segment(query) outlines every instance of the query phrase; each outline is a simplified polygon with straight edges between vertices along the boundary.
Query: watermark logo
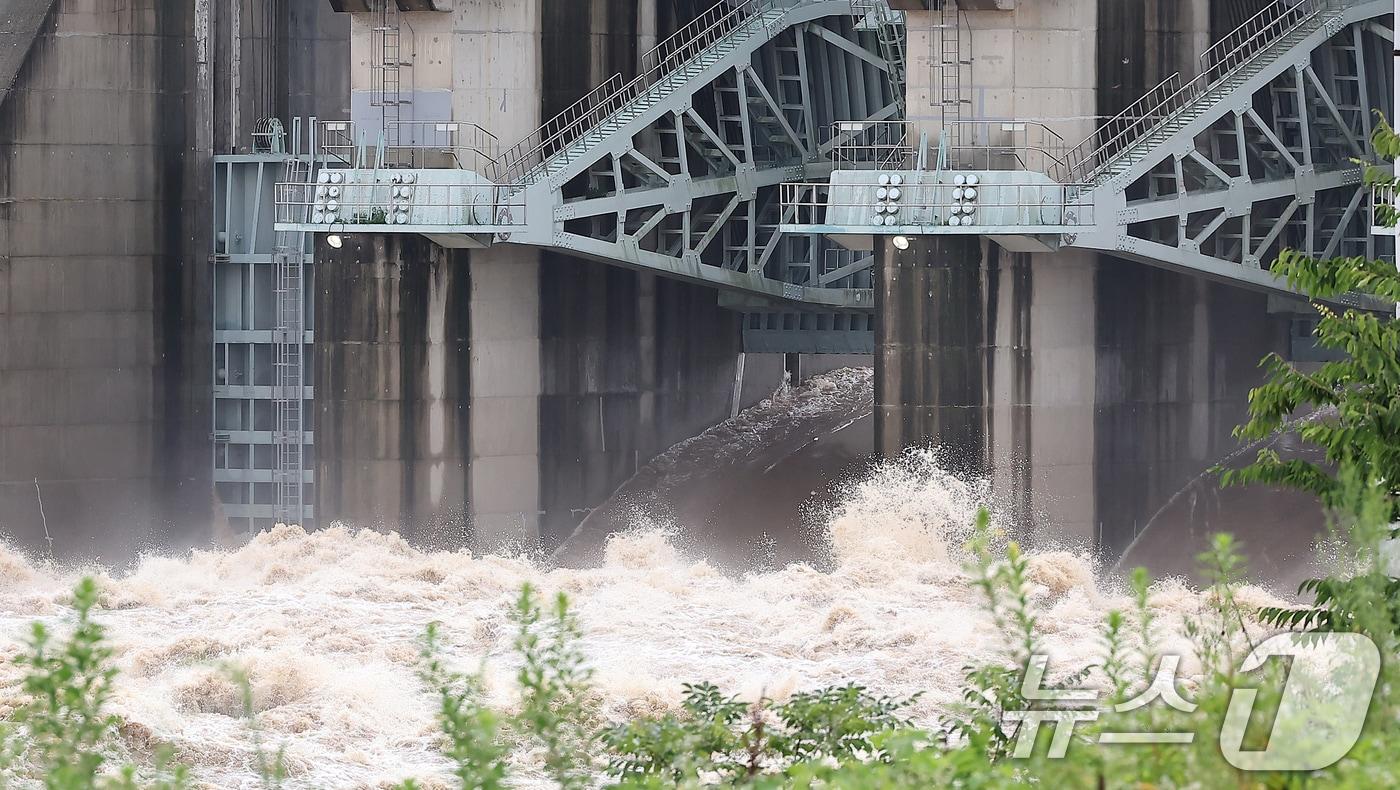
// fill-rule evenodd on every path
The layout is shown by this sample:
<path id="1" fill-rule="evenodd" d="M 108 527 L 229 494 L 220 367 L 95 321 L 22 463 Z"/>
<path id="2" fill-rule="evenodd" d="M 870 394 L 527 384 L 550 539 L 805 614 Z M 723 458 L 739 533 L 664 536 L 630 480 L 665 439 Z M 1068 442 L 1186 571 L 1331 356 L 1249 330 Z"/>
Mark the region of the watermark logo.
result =
<path id="1" fill-rule="evenodd" d="M 1232 692 L 1218 738 L 1222 754 L 1228 764 L 1245 771 L 1316 771 L 1331 766 L 1345 756 L 1358 741 L 1380 673 L 1380 652 L 1365 635 L 1349 633 L 1308 634 L 1281 633 L 1255 646 L 1239 667 L 1241 673 L 1256 672 L 1272 659 L 1287 662 L 1287 675 L 1264 749 L 1245 749 L 1246 734 L 1259 701 L 1259 689 L 1239 687 Z M 1157 703 L 1189 715 L 1198 708 L 1179 691 L 1177 680 L 1180 659 L 1176 656 L 1162 656 L 1152 681 L 1133 698 L 1102 708 L 1096 704 L 1100 693 L 1088 688 L 1058 688 L 1045 686 L 1048 657 L 1035 656 L 1023 676 L 1021 691 L 1023 699 L 1046 708 L 1005 712 L 1005 721 L 1016 728 L 1012 758 L 1030 758 L 1043 725 L 1054 727 L 1047 757 L 1054 759 L 1064 758 L 1078 724 L 1098 721 L 1105 712 L 1125 714 Z M 1108 745 L 1156 744 L 1187 745 L 1194 742 L 1196 731 L 1104 731 L 1097 733 L 1097 743 Z"/>
<path id="2" fill-rule="evenodd" d="M 1220 737 L 1223 756 L 1235 768 L 1254 771 L 1311 771 L 1329 767 L 1346 755 L 1359 739 L 1380 671 L 1380 652 L 1374 643 L 1362 634 L 1342 633 L 1308 635 L 1287 633 L 1272 637 L 1253 649 L 1240 668 L 1244 672 L 1255 671 L 1271 658 L 1288 658 L 1292 664 L 1266 748 L 1261 751 L 1243 751 L 1244 734 L 1259 691 L 1252 689 L 1236 689 L 1232 694 Z"/>

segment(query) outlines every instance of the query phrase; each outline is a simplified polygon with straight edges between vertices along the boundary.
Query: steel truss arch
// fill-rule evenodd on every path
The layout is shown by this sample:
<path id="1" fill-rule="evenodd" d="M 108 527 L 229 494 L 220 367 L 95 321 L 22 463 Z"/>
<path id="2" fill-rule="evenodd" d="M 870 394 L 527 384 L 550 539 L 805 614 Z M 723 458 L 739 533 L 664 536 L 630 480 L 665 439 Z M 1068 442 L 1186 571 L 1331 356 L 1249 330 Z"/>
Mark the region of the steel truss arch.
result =
<path id="1" fill-rule="evenodd" d="M 689 68 L 694 74 L 634 100 L 573 148 L 566 147 L 519 180 L 530 219 L 528 232 L 513 234 L 511 241 L 559 249 L 577 255 L 747 294 L 751 300 L 868 312 L 873 309 L 868 270 L 855 268 L 833 278 L 833 243 L 818 234 L 784 234 L 779 184 L 830 175 L 835 142 L 825 133 L 837 120 L 873 123 L 899 117 L 902 97 L 894 95 L 903 78 L 893 78 L 882 39 L 889 32 L 853 13 L 851 0 L 763 4 L 782 6 L 759 15 L 763 33 L 711 46 Z"/>
<path id="2" fill-rule="evenodd" d="M 1364 167 L 1383 164 L 1369 151 L 1374 109 L 1389 107 L 1393 94 L 1391 2 L 1368 0 L 1355 3 L 1325 2 L 1322 11 L 1240 66 L 1224 90 L 1208 91 L 1179 109 L 1157 129 L 1125 147 L 1092 176 L 1087 199 L 1093 203 L 1096 223 L 1066 241 L 1129 259 L 1268 290 L 1289 290 L 1266 267 L 1286 247 L 1322 257 L 1393 255 L 1371 231 L 1368 188 L 1363 184 Z"/>

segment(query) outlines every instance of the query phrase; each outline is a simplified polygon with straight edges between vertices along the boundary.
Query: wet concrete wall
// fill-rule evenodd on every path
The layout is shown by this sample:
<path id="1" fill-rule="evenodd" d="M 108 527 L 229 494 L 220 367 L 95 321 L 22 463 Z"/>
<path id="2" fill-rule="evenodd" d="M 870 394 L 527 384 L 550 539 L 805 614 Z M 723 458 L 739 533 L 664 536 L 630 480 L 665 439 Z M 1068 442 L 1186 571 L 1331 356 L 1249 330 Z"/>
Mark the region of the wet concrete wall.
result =
<path id="1" fill-rule="evenodd" d="M 199 545 L 209 540 L 214 507 L 211 472 L 209 275 L 212 153 L 247 148 L 252 124 L 263 115 L 343 115 L 348 101 L 348 23 L 321 3 L 286 0 L 244 0 L 236 37 L 234 6 L 220 2 L 161 3 L 55 0 L 0 112 L 0 438 L 0 529 L 30 546 L 45 547 L 45 524 L 59 554 L 121 560 L 150 544 Z M 243 61 L 234 69 L 235 48 Z"/>
<path id="2" fill-rule="evenodd" d="M 547 275 L 542 278 L 542 355 L 543 389 L 540 405 L 542 526 L 546 539 L 561 539 L 585 515 L 659 451 L 728 417 L 740 339 L 738 316 L 718 308 L 712 291 L 611 267 L 553 256 L 542 262 Z"/>
<path id="3" fill-rule="evenodd" d="M 252 147 L 252 132 L 260 119 L 279 118 L 290 133 L 292 118 L 346 119 L 350 117 L 350 16 L 335 12 L 329 3 L 300 0 L 242 0 L 216 3 L 211 6 L 213 74 L 214 149 L 220 153 L 249 152 Z M 234 26 L 240 31 L 235 46 Z"/>
<path id="4" fill-rule="evenodd" d="M 1065 440 L 1077 430 L 1077 400 L 1064 394 L 1073 391 L 1078 367 L 1065 359 L 1065 350 L 1076 351 L 1074 306 L 1056 302 L 1075 275 L 1034 263 L 1038 256 L 1012 252 L 974 237 L 941 236 L 917 239 L 903 252 L 886 243 L 877 253 L 877 323 L 875 447 L 889 457 L 908 447 L 935 447 L 943 466 L 970 478 L 984 478 L 991 482 L 997 510 L 1028 533 L 1047 521 L 1058 529 L 1081 527 L 1073 487 L 1064 484 L 1084 462 Z"/>
<path id="5" fill-rule="evenodd" d="M 1098 349 L 1095 443 L 1096 518 L 1107 553 L 1121 551 L 1175 493 L 1238 446 L 1230 431 L 1246 417 L 1248 391 L 1262 381 L 1257 362 L 1267 353 L 1287 350 L 1289 325 L 1288 317 L 1270 315 L 1266 295 L 1101 255 L 1094 284 Z M 1104 25 L 1105 18 L 1121 15 L 1146 18 L 1156 4 L 1142 0 L 1101 4 L 1100 63 L 1120 63 L 1147 49 L 1169 50 L 1180 40 L 1216 39 L 1258 10 L 1258 4 L 1241 0 L 1220 0 L 1206 9 L 1196 2 L 1193 14 L 1177 12 L 1177 30 L 1156 30 L 1165 41 L 1152 42 L 1153 30 L 1137 37 L 1130 26 L 1113 36 Z M 1191 68 L 1200 49 L 1176 48 L 1177 57 L 1101 74 L 1100 109 L 1104 115 L 1115 113 L 1177 68 Z"/>
<path id="6" fill-rule="evenodd" d="M 718 308 L 715 291 L 559 254 L 541 255 L 540 299 L 541 305 L 540 490 L 541 532 L 547 546 L 563 538 L 592 509 L 659 451 L 729 416 L 737 355 L 741 349 L 740 315 Z M 640 54 L 655 40 L 691 20 L 709 4 L 674 0 L 545 0 L 543 22 L 546 117 L 563 108 L 614 73 L 633 74 Z"/>
<path id="7" fill-rule="evenodd" d="M 931 236 L 913 238 L 908 250 L 900 250 L 881 238 L 877 252 L 876 311 L 876 446 L 891 455 L 906 446 L 937 445 L 946 466 L 967 476 L 987 473 L 986 427 L 989 420 L 985 380 L 995 346 L 994 338 L 989 338 L 985 318 L 987 298 L 984 264 L 977 237 Z"/>
<path id="8" fill-rule="evenodd" d="M 342 249 L 318 248 L 315 374 L 318 472 L 317 511 L 354 524 L 394 529 L 425 545 L 459 546 L 469 539 L 467 454 L 470 443 L 470 374 L 471 268 L 467 251 L 446 250 L 419 236 L 354 234 L 346 237 Z"/>
<path id="9" fill-rule="evenodd" d="M 982 245 L 915 243 L 908 251 L 882 250 L 880 356 L 877 366 L 877 446 L 887 454 L 909 445 L 938 444 L 951 466 L 990 477 L 997 505 L 1028 529 L 1101 542 L 1114 555 L 1177 492 L 1236 447 L 1230 431 L 1244 416 L 1248 390 L 1260 381 L 1256 363 L 1266 353 L 1286 348 L 1288 321 L 1268 314 L 1266 296 L 1123 260 L 1071 250 L 1051 254 L 1010 252 L 988 243 Z M 1257 8 L 1245 2 L 1118 0 L 1111 2 L 1020 6 L 1014 12 L 971 11 L 972 102 L 986 118 L 1047 117 L 1067 139 L 1077 139 L 1074 116 L 1113 115 L 1173 71 L 1193 72 L 1199 51 Z M 911 75 L 911 103 L 925 102 L 917 67 Z M 917 39 L 928 19 L 913 13 L 910 34 Z M 1061 54 L 1076 47 L 1096 53 L 1087 60 Z"/>
<path id="10" fill-rule="evenodd" d="M 1268 314 L 1266 296 L 1180 274 L 1109 260 L 1102 263 L 1096 281 L 1099 339 L 1096 477 L 1099 520 L 1105 545 L 1120 552 L 1174 494 L 1237 447 L 1231 431 L 1246 418 L 1248 391 L 1263 382 L 1258 363 L 1269 352 L 1287 353 L 1289 320 Z"/>
<path id="11" fill-rule="evenodd" d="M 308 3 L 284 0 L 287 4 L 287 56 L 287 110 L 278 117 L 289 118 L 313 116 L 324 119 L 344 119 L 350 117 L 350 71 L 346 66 L 350 61 L 349 20 L 346 15 L 335 13 L 327 2 Z"/>
<path id="12" fill-rule="evenodd" d="M 196 202 L 197 157 L 192 152 L 194 59 L 192 5 L 58 1 L 54 5 L 0 112 L 0 352 L 0 528 L 26 545 L 44 546 L 45 525 L 59 555 L 122 557 L 149 541 L 186 542 L 207 529 L 211 496 L 208 469 L 208 333 L 202 322 L 208 292 L 204 256 L 193 251 Z"/>
<path id="13" fill-rule="evenodd" d="M 1080 539 L 1094 534 L 1094 256 L 1075 251 L 1015 253 L 985 240 L 932 251 L 915 246 L 905 254 L 885 250 L 890 261 L 912 256 L 910 276 L 920 281 L 919 268 L 956 268 L 964 273 L 939 287 L 932 279 L 907 294 L 884 294 L 914 319 L 911 326 L 883 326 L 886 340 L 909 346 L 900 352 L 923 372 L 908 378 L 883 362 L 877 366 L 877 392 L 886 415 L 875 443 L 888 456 L 906 445 L 939 444 L 946 464 L 991 480 L 995 507 L 1028 532 L 1045 529 Z M 1080 140 L 1093 128 L 1098 70 L 1093 42 L 1098 27 L 1097 2 L 1017 3 L 1014 10 L 997 10 L 987 3 L 967 12 L 963 51 L 973 64 L 965 70 L 967 115 L 988 119 L 1036 119 L 1067 140 Z M 936 14 L 910 13 L 911 65 L 909 94 L 911 121 L 935 137 L 942 129 L 934 72 L 920 55 L 936 45 Z M 930 408 L 907 410 L 900 396 Z M 904 302 L 918 293 L 927 304 Z M 964 129 L 974 140 L 982 132 Z"/>
<path id="14" fill-rule="evenodd" d="M 1272 4 L 1273 0 L 1211 0 L 1210 13 L 1212 40 L 1218 40 L 1226 34 L 1237 28 Z"/>

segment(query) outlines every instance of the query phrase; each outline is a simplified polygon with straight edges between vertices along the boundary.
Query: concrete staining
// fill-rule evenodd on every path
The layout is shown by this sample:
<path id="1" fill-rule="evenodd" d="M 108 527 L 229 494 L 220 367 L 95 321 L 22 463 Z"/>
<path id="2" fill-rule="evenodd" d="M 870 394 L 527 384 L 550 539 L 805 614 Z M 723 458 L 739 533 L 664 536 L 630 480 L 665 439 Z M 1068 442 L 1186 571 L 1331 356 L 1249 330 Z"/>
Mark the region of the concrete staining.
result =
<path id="1" fill-rule="evenodd" d="M 551 539 L 558 539 L 657 452 L 729 416 L 736 358 L 740 348 L 739 317 L 717 307 L 713 291 L 562 256 L 547 256 L 544 267 L 556 267 L 543 284 L 542 337 L 543 390 L 540 403 L 542 500 L 546 532 Z"/>
<path id="2" fill-rule="evenodd" d="M 192 257 L 185 220 L 199 215 L 187 186 L 192 62 L 190 4 L 155 10 L 138 4 L 100 4 L 63 0 L 54 5 L 0 112 L 0 317 L 0 528 L 29 544 L 40 541 L 46 521 L 57 552 L 71 557 L 130 552 L 148 540 L 208 528 L 210 497 L 207 446 L 207 397 L 200 397 L 209 357 L 197 314 L 202 305 L 203 255 Z M 41 518 L 35 477 L 44 496 Z"/>
<path id="3" fill-rule="evenodd" d="M 200 541 L 209 519 L 207 284 L 207 193 L 202 156 L 242 147 L 258 113 L 350 116 L 352 92 L 370 93 L 367 19 L 351 23 L 324 3 L 292 3 L 283 29 L 251 36 L 289 76 L 285 91 L 249 90 L 232 101 L 228 4 L 214 3 L 214 86 L 193 103 L 194 13 L 58 0 L 3 108 L 4 228 L 0 245 L 0 526 L 32 545 L 43 533 L 32 479 L 38 476 L 60 552 L 108 553 L 164 531 Z M 443 250 L 422 239 L 351 236 L 345 250 L 326 256 L 318 303 L 319 491 L 323 516 L 398 528 L 427 543 L 555 541 L 658 451 L 722 419 L 776 384 L 776 361 L 749 356 L 746 380 L 735 387 L 740 318 L 717 307 L 714 292 L 578 259 L 521 248 Z M 961 469 L 988 475 L 1020 524 L 1051 527 L 1120 548 L 1169 496 L 1228 449 L 1258 357 L 1286 341 L 1286 321 L 1268 316 L 1264 298 L 1106 257 L 1010 253 L 985 242 L 949 250 L 919 245 L 891 269 L 884 298 L 897 316 L 884 330 L 887 359 L 880 435 L 887 448 L 940 437 Z M 550 0 L 516 3 L 459 0 L 448 13 L 414 13 L 415 92 L 451 101 L 415 105 L 414 111 L 482 123 L 504 140 L 515 140 L 615 72 L 631 73 L 641 50 L 710 7 L 706 0 Z M 1020 3 L 1014 11 L 970 9 L 969 51 L 976 62 L 971 115 L 1051 119 L 1067 140 L 1084 136 L 1094 115 L 1115 112 L 1252 9 L 1253 0 Z M 929 74 L 916 55 L 930 50 L 930 13 L 910 17 L 910 120 L 927 125 L 937 116 Z"/>
<path id="4" fill-rule="evenodd" d="M 996 497 L 1025 527 L 1095 541 L 1113 557 L 1184 487 L 1237 447 L 1230 431 L 1245 418 L 1248 391 L 1262 380 L 1256 363 L 1268 352 L 1287 351 L 1289 320 L 1269 313 L 1267 296 L 1114 258 L 1073 251 L 1044 254 L 1013 253 L 953 237 L 918 239 L 904 252 L 887 245 L 878 253 L 877 447 L 889 455 L 908 445 L 934 444 L 953 468 L 991 478 Z M 1111 115 L 1138 98 L 1162 77 L 1190 63 L 1211 38 L 1210 21 L 1233 20 L 1248 10 L 1233 2 L 1227 10 L 1207 4 L 1130 0 L 1097 4 L 1097 25 L 1086 4 L 1007 13 L 971 12 L 975 56 L 979 56 L 976 102 L 997 113 L 1033 118 L 1046 95 L 1061 95 L 1071 104 L 1090 98 L 1098 115 Z M 1051 72 L 1035 66 L 1044 53 L 1036 48 L 1075 24 L 1097 29 L 1097 67 L 1072 58 Z M 977 43 L 996 44 L 1003 28 L 1014 28 L 1014 36 L 985 59 Z M 911 35 L 923 24 L 915 13 Z"/>
<path id="5" fill-rule="evenodd" d="M 486 547 L 510 543 L 554 545 L 655 453 L 730 416 L 741 339 L 739 314 L 719 309 L 714 291 L 562 255 L 510 247 L 445 254 L 431 245 L 352 235 L 353 241 L 318 271 L 322 298 L 317 325 L 319 422 L 318 511 L 328 520 L 403 526 L 406 534 L 462 539 Z M 551 116 L 615 72 L 634 70 L 639 51 L 704 9 L 653 0 L 612 0 L 590 3 L 552 2 L 489 13 L 478 7 L 414 21 L 425 54 L 451 30 L 462 46 L 421 71 L 418 87 L 450 86 L 458 117 L 480 121 L 505 140 L 524 136 L 539 116 Z M 386 294 L 422 263 L 422 255 L 441 262 L 453 293 L 471 293 L 469 301 L 451 297 L 458 336 L 440 350 L 462 383 L 439 402 L 420 395 L 432 388 L 407 329 L 425 320 L 423 308 Z M 447 463 L 447 494 L 435 498 L 420 480 L 434 458 Z M 490 61 L 480 71 L 457 67 L 482 29 L 494 31 L 489 48 L 471 55 Z M 447 409 L 449 447 L 428 453 L 435 410 Z M 779 374 L 767 360 L 754 360 L 755 377 L 767 377 L 770 392 Z M 401 351 L 369 354 L 360 343 L 390 344 Z M 367 279 L 383 298 L 355 295 Z M 380 327 L 377 341 L 362 339 L 369 324 Z M 751 390 L 739 399 L 748 404 L 758 396 Z M 522 80 L 537 68 L 543 80 Z"/>
<path id="6" fill-rule="evenodd" d="M 5 100 L 27 58 L 31 47 L 48 17 L 51 9 L 55 4 L 54 0 L 6 0 L 0 7 L 0 106 Z"/>
<path id="7" fill-rule="evenodd" d="M 986 387 L 987 356 L 994 346 L 987 336 L 984 315 L 987 303 L 977 237 L 932 236 L 912 238 L 910 248 L 902 251 L 882 239 L 877 252 L 876 311 L 876 364 L 880 374 L 876 388 L 876 446 L 891 457 L 909 446 L 936 444 L 949 468 L 972 476 L 986 473 Z"/>
<path id="8" fill-rule="evenodd" d="M 232 36 L 233 4 L 222 2 L 162 3 L 8 0 L 0 5 L 0 82 L 11 88 L 0 108 L 0 415 L 0 530 L 29 545 L 44 545 L 45 520 L 59 556 L 122 559 L 149 547 L 207 543 L 213 519 L 210 418 L 210 271 L 213 153 L 249 150 L 249 133 L 259 116 L 301 114 L 342 117 L 348 109 L 348 21 L 323 3 L 244 0 L 240 38 Z M 231 99 L 235 39 L 245 65 L 237 103 Z M 267 80 L 274 70 L 291 84 Z"/>
<path id="9" fill-rule="evenodd" d="M 1079 535 L 1087 534 L 1082 509 L 1088 499 L 1075 489 L 1053 487 L 1078 472 L 1088 436 L 1069 443 L 1089 405 L 1064 396 L 1083 386 L 1081 360 L 1088 344 L 1080 342 L 1085 316 L 1058 302 L 1066 295 L 1060 290 L 1083 275 L 1073 258 L 1053 264 L 1048 257 L 1009 252 L 992 243 L 962 236 L 914 238 L 908 251 L 886 244 L 877 253 L 877 356 L 875 444 L 888 457 L 908 447 L 935 447 L 941 463 L 961 475 L 992 482 L 1001 511 L 1028 532 L 1042 526 Z"/>
<path id="10" fill-rule="evenodd" d="M 466 453 L 470 445 L 470 371 L 471 269 L 465 251 L 446 250 L 419 236 L 349 235 L 341 250 L 318 249 L 316 372 L 319 475 L 318 506 L 351 523 L 397 530 L 426 545 L 460 546 L 467 538 L 466 502 L 469 498 Z"/>
<path id="11" fill-rule="evenodd" d="M 1096 278 L 1098 321 L 1097 407 L 1094 427 L 1098 518 L 1103 527 L 1100 537 L 1109 551 L 1122 551 L 1174 493 L 1239 446 L 1231 431 L 1247 418 L 1248 392 L 1264 381 L 1258 362 L 1269 352 L 1288 353 L 1289 317 L 1269 315 L 1267 296 L 1186 276 L 1109 260 L 1102 262 Z"/>

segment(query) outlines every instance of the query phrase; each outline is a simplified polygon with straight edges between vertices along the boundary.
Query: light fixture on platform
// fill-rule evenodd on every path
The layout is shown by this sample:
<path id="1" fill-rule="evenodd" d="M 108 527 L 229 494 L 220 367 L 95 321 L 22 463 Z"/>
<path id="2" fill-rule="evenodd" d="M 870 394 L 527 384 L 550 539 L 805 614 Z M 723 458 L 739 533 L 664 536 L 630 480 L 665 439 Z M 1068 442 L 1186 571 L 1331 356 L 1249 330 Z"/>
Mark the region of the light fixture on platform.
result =
<path id="1" fill-rule="evenodd" d="M 897 249 L 902 251 L 910 248 L 910 241 L 908 237 L 901 235 L 892 237 L 892 243 Z"/>

